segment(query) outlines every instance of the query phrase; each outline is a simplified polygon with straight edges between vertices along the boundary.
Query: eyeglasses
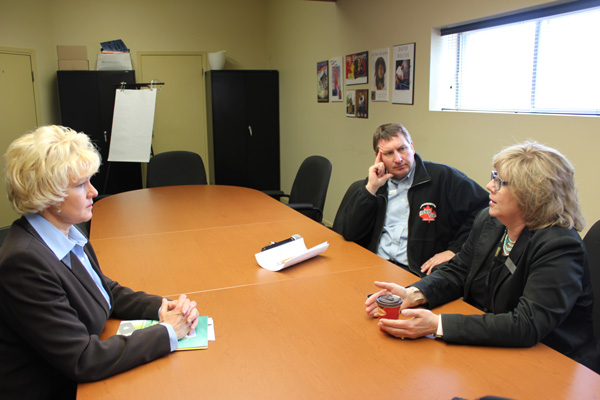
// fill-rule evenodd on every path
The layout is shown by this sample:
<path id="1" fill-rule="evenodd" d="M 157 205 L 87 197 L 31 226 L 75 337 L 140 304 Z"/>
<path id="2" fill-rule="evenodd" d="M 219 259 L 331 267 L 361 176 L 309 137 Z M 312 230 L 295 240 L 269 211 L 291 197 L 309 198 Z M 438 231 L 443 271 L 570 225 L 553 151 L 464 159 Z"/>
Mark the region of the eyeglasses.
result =
<path id="1" fill-rule="evenodd" d="M 491 180 L 495 181 L 494 182 L 496 192 L 497 191 L 499 191 L 503 185 L 509 185 L 509 182 L 507 181 L 502 180 L 498 175 L 497 171 L 491 171 Z"/>

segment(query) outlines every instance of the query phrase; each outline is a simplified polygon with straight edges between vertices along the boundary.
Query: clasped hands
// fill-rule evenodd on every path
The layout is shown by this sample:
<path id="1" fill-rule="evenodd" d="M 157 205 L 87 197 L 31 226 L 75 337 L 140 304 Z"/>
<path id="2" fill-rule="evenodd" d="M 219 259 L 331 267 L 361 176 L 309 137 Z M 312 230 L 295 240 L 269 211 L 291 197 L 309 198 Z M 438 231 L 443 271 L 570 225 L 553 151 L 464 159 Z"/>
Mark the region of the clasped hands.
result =
<path id="1" fill-rule="evenodd" d="M 198 322 L 199 312 L 197 309 L 197 303 L 188 299 L 186 295 L 183 294 L 179 296 L 178 300 L 173 301 L 163 298 L 159 317 L 161 322 L 170 324 L 174 330 L 178 340 L 183 338 L 190 332 L 196 329 Z"/>
<path id="2" fill-rule="evenodd" d="M 388 294 L 394 294 L 400 296 L 403 300 L 401 307 L 402 316 L 407 319 L 402 319 L 394 320 L 381 318 L 378 323 L 379 327 L 390 335 L 397 337 L 414 339 L 431 334 L 436 332 L 439 320 L 439 316 L 427 309 L 415 308 L 410 308 L 419 305 L 412 297 L 412 291 L 393 283 L 381 282 L 375 281 L 375 285 L 382 290 L 371 295 L 365 302 L 366 312 L 369 316 L 376 317 L 378 316 L 376 300 L 378 296 Z"/>

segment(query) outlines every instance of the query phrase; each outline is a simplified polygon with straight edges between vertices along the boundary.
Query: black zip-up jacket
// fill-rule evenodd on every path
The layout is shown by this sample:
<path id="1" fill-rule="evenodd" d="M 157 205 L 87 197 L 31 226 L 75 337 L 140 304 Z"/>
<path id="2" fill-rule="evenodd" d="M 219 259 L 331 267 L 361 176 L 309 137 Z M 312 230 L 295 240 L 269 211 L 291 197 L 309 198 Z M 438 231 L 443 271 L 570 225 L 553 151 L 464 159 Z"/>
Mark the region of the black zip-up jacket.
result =
<path id="1" fill-rule="evenodd" d="M 475 218 L 479 211 L 488 206 L 489 198 L 488 192 L 460 171 L 447 165 L 424 161 L 416 153 L 414 159 L 415 167 L 413 183 L 408 192 L 409 207 L 407 252 L 410 271 L 421 277 L 420 266 L 436 254 L 448 250 L 458 253 L 468 236 Z M 368 178 L 352 184 L 343 199 L 335 219 L 333 229 L 347 240 L 355 242 L 375 253 L 383 230 L 387 206 L 387 183 L 379 188 L 374 197 L 366 188 Z"/>

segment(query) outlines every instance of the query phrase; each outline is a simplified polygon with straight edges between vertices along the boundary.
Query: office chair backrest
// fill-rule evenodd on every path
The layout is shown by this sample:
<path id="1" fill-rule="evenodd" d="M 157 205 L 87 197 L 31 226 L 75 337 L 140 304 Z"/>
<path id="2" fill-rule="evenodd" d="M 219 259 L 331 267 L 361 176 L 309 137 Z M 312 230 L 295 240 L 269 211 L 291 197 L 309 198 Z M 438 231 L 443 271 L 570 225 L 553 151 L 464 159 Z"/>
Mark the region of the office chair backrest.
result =
<path id="1" fill-rule="evenodd" d="M 202 159 L 198 154 L 187 151 L 171 151 L 157 154 L 151 158 L 147 168 L 147 182 L 146 186 L 149 188 L 165 186 L 187 185 L 198 184 L 207 184 L 206 171 Z"/>
<path id="2" fill-rule="evenodd" d="M 0 230 L 0 247 L 1 247 L 9 232 L 11 227 L 9 226 L 5 226 L 7 227 L 1 227 Z"/>
<path id="3" fill-rule="evenodd" d="M 332 228 L 336 233 L 342 234 L 341 218 L 341 214 L 346 206 L 346 204 L 353 193 L 357 191 L 359 187 L 365 185 L 365 180 L 359 180 L 354 182 L 353 182 L 347 190 L 341 202 L 335 217 L 334 222 Z"/>
<path id="4" fill-rule="evenodd" d="M 82 222 L 80 223 L 75 225 L 81 232 L 83 234 L 89 239 L 90 235 L 91 224 L 91 220 L 89 221 Z"/>
<path id="5" fill-rule="evenodd" d="M 593 318 L 594 324 L 594 332 L 597 339 L 600 340 L 600 221 L 597 221 L 589 230 L 586 234 L 583 240 L 585 245 L 588 256 L 590 275 L 594 296 Z"/>
<path id="6" fill-rule="evenodd" d="M 298 171 L 293 183 L 289 198 L 289 203 L 308 203 L 319 209 L 322 213 L 325 202 L 332 170 L 332 164 L 327 158 L 320 156 L 310 156 L 303 161 Z"/>

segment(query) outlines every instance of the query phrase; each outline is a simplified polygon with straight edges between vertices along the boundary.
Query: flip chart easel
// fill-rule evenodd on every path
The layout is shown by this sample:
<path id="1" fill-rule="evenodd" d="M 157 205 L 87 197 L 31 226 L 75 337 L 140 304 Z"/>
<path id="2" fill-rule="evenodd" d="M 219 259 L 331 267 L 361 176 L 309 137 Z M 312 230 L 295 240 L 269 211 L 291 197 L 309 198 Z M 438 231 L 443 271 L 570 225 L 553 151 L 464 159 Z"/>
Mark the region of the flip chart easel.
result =
<path id="1" fill-rule="evenodd" d="M 107 189 L 111 162 L 148 162 L 152 151 L 151 147 L 155 110 L 157 90 L 156 86 L 164 85 L 164 83 L 151 81 L 151 83 L 137 83 L 129 84 L 122 81 L 115 93 L 115 104 L 109 149 L 107 171 L 103 190 Z"/>

